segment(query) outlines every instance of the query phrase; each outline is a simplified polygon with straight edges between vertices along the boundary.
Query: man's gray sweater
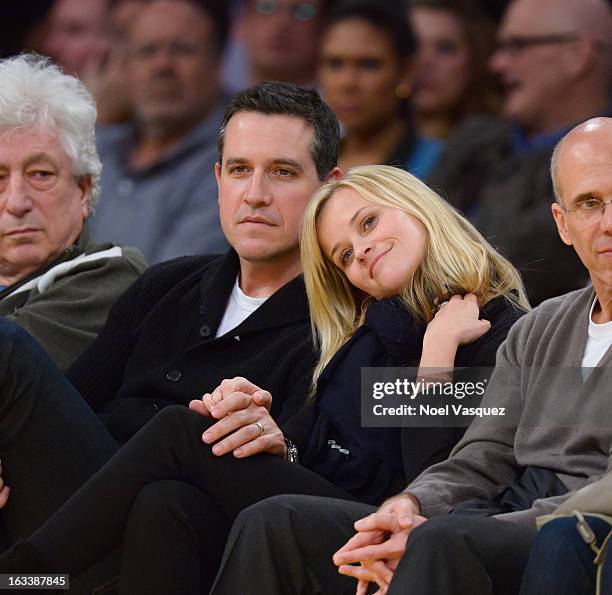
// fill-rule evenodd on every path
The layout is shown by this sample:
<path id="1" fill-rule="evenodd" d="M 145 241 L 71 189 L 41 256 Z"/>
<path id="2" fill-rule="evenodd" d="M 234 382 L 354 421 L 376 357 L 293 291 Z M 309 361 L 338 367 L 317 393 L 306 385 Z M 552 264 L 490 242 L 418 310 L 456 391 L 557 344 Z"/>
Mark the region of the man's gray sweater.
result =
<path id="1" fill-rule="evenodd" d="M 581 364 L 587 342 L 590 307 L 595 296 L 592 288 L 586 288 L 545 302 L 517 322 L 498 351 L 495 370 L 482 403 L 483 407 L 505 407 L 506 418 L 476 418 L 447 460 L 428 468 L 405 489 L 421 502 L 422 514 L 427 517 L 448 513 L 459 503 L 474 498 L 491 498 L 515 481 L 524 467 L 537 466 L 553 470 L 569 491 L 567 495 L 537 500 L 531 509 L 500 515 L 496 518 L 530 523 L 539 515 L 551 512 L 574 491 L 595 480 L 611 469 L 612 435 L 612 349 L 608 349 L 598 365 L 608 369 L 595 371 L 583 382 Z"/>

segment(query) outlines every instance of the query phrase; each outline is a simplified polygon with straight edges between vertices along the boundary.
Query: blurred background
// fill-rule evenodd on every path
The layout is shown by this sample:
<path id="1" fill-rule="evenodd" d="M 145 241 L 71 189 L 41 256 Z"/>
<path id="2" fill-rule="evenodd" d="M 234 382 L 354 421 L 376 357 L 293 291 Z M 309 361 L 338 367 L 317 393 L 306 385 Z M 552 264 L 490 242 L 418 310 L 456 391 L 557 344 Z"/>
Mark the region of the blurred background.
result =
<path id="1" fill-rule="evenodd" d="M 472 220 L 486 237 L 521 270 L 533 303 L 582 286 L 588 281 L 572 250 L 560 242 L 549 210 L 553 197 L 548 164 L 556 141 L 577 123 L 595 115 L 610 115 L 612 70 L 612 6 L 608 0 L 32 0 L 3 0 L 0 6 L 2 57 L 32 50 L 50 57 L 68 72 L 81 78 L 99 103 L 98 145 L 104 164 L 102 201 L 89 225 L 95 239 L 139 246 L 151 264 L 185 254 L 220 251 L 226 248 L 218 220 L 213 166 L 216 160 L 216 133 L 228 98 L 240 88 L 266 80 L 288 81 L 318 89 L 338 116 L 343 132 L 339 164 L 343 171 L 360 164 L 386 163 L 407 169 L 425 181 Z"/>

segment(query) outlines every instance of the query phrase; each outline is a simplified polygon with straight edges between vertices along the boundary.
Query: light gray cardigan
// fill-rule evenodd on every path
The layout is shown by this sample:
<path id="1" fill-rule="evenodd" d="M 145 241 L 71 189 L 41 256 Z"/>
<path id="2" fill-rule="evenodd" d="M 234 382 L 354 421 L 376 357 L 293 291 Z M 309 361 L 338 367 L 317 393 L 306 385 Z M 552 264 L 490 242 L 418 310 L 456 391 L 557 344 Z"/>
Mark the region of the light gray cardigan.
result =
<path id="1" fill-rule="evenodd" d="M 594 298 L 593 288 L 586 288 L 546 301 L 515 324 L 497 353 L 496 369 L 491 378 L 482 406 L 506 407 L 506 418 L 476 418 L 447 460 L 428 468 L 405 489 L 420 501 L 423 515 L 429 517 L 447 513 L 460 502 L 479 497 L 491 498 L 513 482 L 525 466 L 538 466 L 553 470 L 569 491 L 567 495 L 537 500 L 531 509 L 500 515 L 496 518 L 530 523 L 539 515 L 550 513 L 574 491 L 598 479 L 607 471 L 612 470 L 612 348 L 607 351 L 598 365 L 606 369 L 597 369 L 583 382 L 580 368 L 587 340 L 590 307 Z"/>

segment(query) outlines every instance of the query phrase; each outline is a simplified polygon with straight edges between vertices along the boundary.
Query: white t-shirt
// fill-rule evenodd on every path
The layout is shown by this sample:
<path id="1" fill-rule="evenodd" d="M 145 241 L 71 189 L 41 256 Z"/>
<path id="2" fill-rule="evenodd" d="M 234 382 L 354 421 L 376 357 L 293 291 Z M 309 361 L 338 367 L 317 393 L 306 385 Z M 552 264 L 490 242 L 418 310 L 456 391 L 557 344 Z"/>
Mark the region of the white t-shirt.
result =
<path id="1" fill-rule="evenodd" d="M 592 318 L 594 307 L 597 302 L 596 297 L 591 307 L 589 317 L 588 336 L 584 355 L 582 361 L 582 369 L 596 367 L 597 365 L 612 343 L 612 321 L 599 324 L 594 322 Z"/>
<path id="2" fill-rule="evenodd" d="M 267 298 L 256 298 L 248 296 L 242 292 L 239 286 L 238 277 L 233 288 L 221 322 L 217 331 L 216 337 L 222 336 L 238 326 L 265 302 Z"/>

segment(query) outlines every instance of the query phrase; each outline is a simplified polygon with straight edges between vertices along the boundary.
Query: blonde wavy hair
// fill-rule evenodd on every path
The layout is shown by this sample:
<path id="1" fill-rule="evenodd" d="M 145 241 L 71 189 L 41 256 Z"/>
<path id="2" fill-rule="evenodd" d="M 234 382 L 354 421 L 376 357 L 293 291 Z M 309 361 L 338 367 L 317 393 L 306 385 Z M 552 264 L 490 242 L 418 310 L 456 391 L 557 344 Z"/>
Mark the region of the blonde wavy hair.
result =
<path id="1" fill-rule="evenodd" d="M 380 165 L 354 167 L 341 179 L 324 184 L 313 196 L 306 209 L 302 226 L 300 250 L 310 308 L 312 329 L 315 343 L 319 345 L 321 356 L 313 376 L 313 391 L 321 372 L 336 352 L 363 322 L 367 308 L 375 299 L 352 285 L 344 273 L 322 252 L 317 235 L 317 222 L 324 206 L 339 188 L 351 188 L 369 202 L 401 210 L 417 218 L 427 230 L 427 243 L 422 261 L 399 296 L 412 314 L 426 323 L 432 320 L 439 304 L 455 294 L 475 293 L 481 306 L 499 296 L 503 296 L 516 307 L 526 311 L 530 309 L 520 275 L 507 259 L 500 255 L 462 215 L 427 186 L 412 175 L 396 167 Z"/>

